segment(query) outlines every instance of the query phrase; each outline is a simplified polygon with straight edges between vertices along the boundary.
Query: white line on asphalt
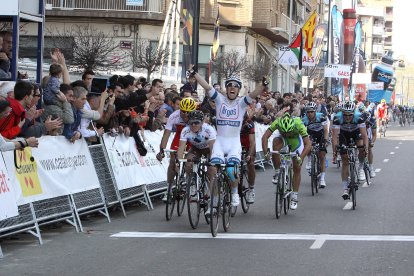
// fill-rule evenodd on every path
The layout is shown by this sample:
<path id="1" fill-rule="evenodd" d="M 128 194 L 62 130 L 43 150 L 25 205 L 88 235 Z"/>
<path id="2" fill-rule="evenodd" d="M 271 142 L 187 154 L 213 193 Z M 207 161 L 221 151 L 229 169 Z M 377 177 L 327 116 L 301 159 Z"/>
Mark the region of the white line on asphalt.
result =
<path id="1" fill-rule="evenodd" d="M 399 149 L 399 146 L 396 146 L 395 149 Z"/>
<path id="2" fill-rule="evenodd" d="M 381 168 L 376 168 L 378 169 L 375 169 L 376 174 L 377 173 L 381 171 Z"/>
<path id="3" fill-rule="evenodd" d="M 390 152 L 391 155 L 394 155 L 396 153 L 394 152 Z"/>
<path id="4" fill-rule="evenodd" d="M 386 163 L 390 160 L 388 159 L 384 159 L 383 162 Z"/>
<path id="5" fill-rule="evenodd" d="M 403 142 L 399 142 L 400 146 L 402 143 Z"/>
<path id="6" fill-rule="evenodd" d="M 345 206 L 344 205 L 343 210 L 350 210 L 352 207 L 352 202 L 347 202 Z"/>
<path id="7" fill-rule="evenodd" d="M 391 241 L 414 242 L 414 236 L 406 235 L 341 235 L 319 234 L 263 234 L 241 233 L 220 233 L 215 239 L 231 239 L 248 240 L 246 239 L 255 240 L 321 240 L 330 241 L 328 240 L 337 241 Z M 121 232 L 110 236 L 110 237 L 131 238 L 174 238 L 197 239 L 213 239 L 210 233 L 188 233 L 166 232 Z"/>
<path id="8" fill-rule="evenodd" d="M 323 245 L 325 242 L 325 240 L 323 239 L 317 239 L 317 241 L 316 239 L 312 245 L 311 245 L 310 249 L 320 249 Z"/>

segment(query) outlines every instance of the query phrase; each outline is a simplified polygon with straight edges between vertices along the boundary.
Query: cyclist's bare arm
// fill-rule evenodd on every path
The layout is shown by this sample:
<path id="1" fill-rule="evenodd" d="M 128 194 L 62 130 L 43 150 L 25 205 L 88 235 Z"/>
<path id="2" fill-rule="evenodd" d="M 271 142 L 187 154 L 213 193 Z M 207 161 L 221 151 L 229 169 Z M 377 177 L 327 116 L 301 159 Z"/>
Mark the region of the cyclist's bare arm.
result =
<path id="1" fill-rule="evenodd" d="M 304 146 L 304 150 L 302 152 L 301 156 L 300 156 L 302 160 L 306 160 L 304 158 L 310 153 L 312 146 L 312 144 L 310 140 L 309 136 L 305 136 L 307 137 L 303 137 Z"/>
<path id="2" fill-rule="evenodd" d="M 268 151 L 268 139 L 271 137 L 272 133 L 268 128 L 263 135 L 262 138 L 262 145 L 263 153 L 266 155 Z"/>
<path id="3" fill-rule="evenodd" d="M 216 140 L 210 140 L 209 142 L 208 140 L 208 145 L 210 150 L 210 154 L 212 152 L 215 141 Z"/>
<path id="4" fill-rule="evenodd" d="M 332 130 L 332 151 L 335 156 L 336 154 L 336 148 L 338 144 L 338 136 L 340 129 L 333 127 Z"/>
<path id="5" fill-rule="evenodd" d="M 329 124 L 327 124 L 323 126 L 324 128 L 324 137 L 325 143 L 327 143 L 329 138 Z"/>
<path id="6" fill-rule="evenodd" d="M 362 138 L 363 142 L 365 147 L 367 148 L 369 144 L 368 139 L 368 137 L 366 127 L 361 127 L 359 128 Z"/>
<path id="7" fill-rule="evenodd" d="M 164 150 L 166 148 L 171 132 L 170 130 L 165 129 L 163 135 L 160 145 L 160 149 Z"/>
<path id="8" fill-rule="evenodd" d="M 204 78 L 197 73 L 195 73 L 194 76 L 196 79 L 197 83 L 199 83 L 206 91 L 210 91 L 212 88 L 205 80 Z"/>
<path id="9" fill-rule="evenodd" d="M 179 144 L 179 146 L 177 152 L 177 159 L 182 159 L 184 158 L 184 154 L 186 146 L 186 141 L 181 141 L 180 139 Z"/>

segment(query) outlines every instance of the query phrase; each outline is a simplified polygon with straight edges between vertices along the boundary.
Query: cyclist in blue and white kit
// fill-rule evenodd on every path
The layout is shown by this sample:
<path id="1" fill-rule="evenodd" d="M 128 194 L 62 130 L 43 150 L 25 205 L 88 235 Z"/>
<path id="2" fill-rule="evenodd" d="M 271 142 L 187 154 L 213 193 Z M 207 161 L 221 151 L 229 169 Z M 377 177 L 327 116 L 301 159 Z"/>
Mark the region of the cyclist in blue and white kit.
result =
<path id="1" fill-rule="evenodd" d="M 216 114 L 217 136 L 213 148 L 211 158 L 211 163 L 222 164 L 240 164 L 242 149 L 240 139 L 240 133 L 245 113 L 247 108 L 254 98 L 256 98 L 263 91 L 267 89 L 268 82 L 266 78 L 263 78 L 262 84 L 257 86 L 253 92 L 246 96 L 238 98 L 242 85 L 241 80 L 237 77 L 231 77 L 225 81 L 226 94 L 224 95 L 217 91 L 206 82 L 196 71 L 192 66 L 188 72 L 188 74 L 195 76 L 197 82 L 207 91 L 210 98 L 215 101 L 216 109 Z M 232 206 L 238 206 L 240 201 L 238 193 L 238 178 L 235 178 L 234 167 L 228 167 L 228 172 L 231 182 L 232 191 L 231 202 Z"/>
<path id="2" fill-rule="evenodd" d="M 321 173 L 319 178 L 319 182 L 320 188 L 326 188 L 325 175 L 326 167 L 325 162 L 326 152 L 327 154 L 326 144 L 329 138 L 329 123 L 327 118 L 324 114 L 320 112 L 316 112 L 317 106 L 315 102 L 309 102 L 305 107 L 306 113 L 302 118 L 303 124 L 307 127 L 307 131 L 310 137 L 311 141 L 319 145 L 319 164 L 317 164 L 320 168 Z M 308 161 L 306 165 L 306 168 L 309 172 L 311 168 L 311 159 L 308 155 Z"/>
<path id="3" fill-rule="evenodd" d="M 352 102 L 345 102 L 342 107 L 342 111 L 337 113 L 333 122 L 332 131 L 333 129 L 332 142 L 332 149 L 334 154 L 334 158 L 336 158 L 336 149 L 337 145 L 342 146 L 348 146 L 352 138 L 356 144 L 359 151 L 358 157 L 359 161 L 359 173 L 362 177 L 363 173 L 364 175 L 363 168 L 364 159 L 368 152 L 368 138 L 366 128 L 365 119 L 362 117 L 360 112 L 355 111 L 355 104 Z M 341 175 L 344 192 L 342 196 L 344 200 L 349 199 L 348 183 L 349 171 L 349 162 L 346 150 L 341 150 L 340 152 L 343 162 Z M 339 137 L 339 144 L 338 141 L 338 135 Z"/>

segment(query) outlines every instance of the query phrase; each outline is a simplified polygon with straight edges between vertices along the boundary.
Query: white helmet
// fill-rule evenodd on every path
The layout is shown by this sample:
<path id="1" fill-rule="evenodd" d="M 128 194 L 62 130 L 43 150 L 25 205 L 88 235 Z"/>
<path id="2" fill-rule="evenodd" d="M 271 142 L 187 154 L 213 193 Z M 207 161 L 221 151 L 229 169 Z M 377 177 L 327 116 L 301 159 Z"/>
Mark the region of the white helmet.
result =
<path id="1" fill-rule="evenodd" d="M 308 103 L 307 103 L 305 107 L 306 111 L 316 111 L 317 106 L 315 102 L 310 102 Z"/>
<path id="2" fill-rule="evenodd" d="M 354 112 L 355 108 L 355 104 L 353 102 L 347 101 L 348 102 L 344 102 L 342 107 L 342 111 L 346 113 L 349 113 Z"/>
<path id="3" fill-rule="evenodd" d="M 239 77 L 235 76 L 232 76 L 228 78 L 225 82 L 225 87 L 227 87 L 228 83 L 232 82 L 236 82 L 238 84 L 240 89 L 242 88 L 242 83 Z"/>

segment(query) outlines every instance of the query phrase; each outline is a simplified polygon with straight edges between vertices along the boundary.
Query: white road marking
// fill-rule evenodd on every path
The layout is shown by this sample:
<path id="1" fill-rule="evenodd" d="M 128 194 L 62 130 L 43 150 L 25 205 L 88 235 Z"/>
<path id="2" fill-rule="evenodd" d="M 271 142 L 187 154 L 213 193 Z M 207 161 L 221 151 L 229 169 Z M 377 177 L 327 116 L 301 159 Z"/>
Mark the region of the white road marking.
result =
<path id="1" fill-rule="evenodd" d="M 399 142 L 400 146 L 402 143 L 403 142 Z"/>
<path id="2" fill-rule="evenodd" d="M 323 239 L 319 239 L 315 240 L 313 244 L 310 247 L 310 249 L 320 249 L 323 245 L 325 242 L 325 240 Z"/>
<path id="3" fill-rule="evenodd" d="M 347 202 L 347 203 L 343 208 L 343 210 L 350 210 L 352 207 L 352 202 Z"/>
<path id="4" fill-rule="evenodd" d="M 375 169 L 376 174 L 377 173 L 381 171 L 381 168 L 376 168 L 378 169 Z"/>
<path id="5" fill-rule="evenodd" d="M 398 145 L 397 147 L 396 145 L 395 149 L 399 149 Z"/>
<path id="6" fill-rule="evenodd" d="M 391 155 L 394 155 L 396 153 L 394 152 L 390 152 Z"/>
<path id="7" fill-rule="evenodd" d="M 110 237 L 131 238 L 173 238 L 196 239 L 227 239 L 248 240 L 246 239 L 255 240 L 314 240 L 337 241 L 391 241 L 414 242 L 414 236 L 406 235 L 342 235 L 320 234 L 263 234 L 241 233 L 220 233 L 217 237 L 213 238 L 210 233 L 191 233 L 163 232 L 121 232 L 110 236 Z"/>
<path id="8" fill-rule="evenodd" d="M 386 163 L 390 160 L 388 159 L 384 159 L 383 162 Z"/>

